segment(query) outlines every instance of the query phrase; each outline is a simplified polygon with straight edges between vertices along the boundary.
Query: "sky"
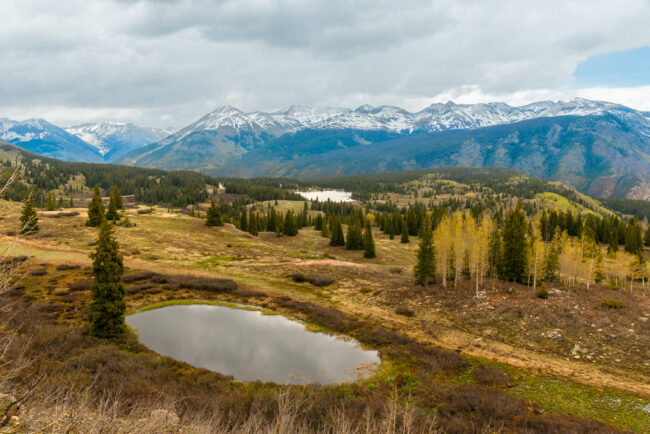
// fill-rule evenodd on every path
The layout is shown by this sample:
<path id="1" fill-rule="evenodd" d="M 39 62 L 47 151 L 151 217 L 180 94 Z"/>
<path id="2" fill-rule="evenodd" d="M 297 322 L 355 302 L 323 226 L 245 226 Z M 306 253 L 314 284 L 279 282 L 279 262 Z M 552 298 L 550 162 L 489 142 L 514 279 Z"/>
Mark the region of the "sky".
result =
<path id="1" fill-rule="evenodd" d="M 322 106 L 396 105 L 415 112 L 435 102 L 469 103 L 499 101 L 519 105 L 540 100 L 566 100 L 576 97 L 607 100 L 650 112 L 650 0 L 549 0 L 542 2 L 502 0 L 189 0 L 0 0 L 0 116 L 14 119 L 41 118 L 63 126 L 102 120 L 124 121 L 152 127 L 180 128 L 220 105 L 232 105 L 246 111 L 271 111 L 295 104 Z"/>

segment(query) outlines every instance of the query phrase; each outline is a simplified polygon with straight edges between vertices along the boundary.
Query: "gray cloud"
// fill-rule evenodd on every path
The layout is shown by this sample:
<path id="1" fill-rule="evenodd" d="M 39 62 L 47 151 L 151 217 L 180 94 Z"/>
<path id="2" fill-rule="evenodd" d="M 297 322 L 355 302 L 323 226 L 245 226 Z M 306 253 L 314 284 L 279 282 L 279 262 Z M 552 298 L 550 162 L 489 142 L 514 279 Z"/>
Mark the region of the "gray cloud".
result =
<path id="1" fill-rule="evenodd" d="M 0 54 L 0 116 L 44 116 L 63 124 L 114 116 L 151 126 L 181 126 L 220 104 L 230 104 L 246 109 L 275 109 L 292 103 L 350 105 L 366 102 L 400 104 L 412 109 L 444 96 L 483 95 L 511 98 L 569 88 L 576 64 L 592 55 L 650 44 L 650 3 L 640 0 L 616 2 L 601 0 L 568 2 L 553 0 L 531 6 L 529 2 L 485 0 L 402 1 L 282 0 L 140 0 L 98 0 L 94 2 L 34 0 L 27 2 L 0 2 Z"/>

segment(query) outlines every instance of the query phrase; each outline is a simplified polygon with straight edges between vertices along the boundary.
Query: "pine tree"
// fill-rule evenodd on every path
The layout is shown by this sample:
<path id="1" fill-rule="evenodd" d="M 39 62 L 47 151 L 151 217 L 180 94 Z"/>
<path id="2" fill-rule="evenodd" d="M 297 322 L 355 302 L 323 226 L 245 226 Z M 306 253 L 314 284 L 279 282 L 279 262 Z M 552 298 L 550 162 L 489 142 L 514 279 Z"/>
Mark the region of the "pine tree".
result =
<path id="1" fill-rule="evenodd" d="M 283 233 L 288 236 L 296 236 L 298 233 L 297 223 L 292 210 L 288 210 L 286 214 L 284 224 Z"/>
<path id="2" fill-rule="evenodd" d="M 319 214 L 316 218 L 314 226 L 314 230 L 318 231 L 322 231 L 323 227 L 323 218 L 321 214 Z"/>
<path id="3" fill-rule="evenodd" d="M 251 211 L 249 215 L 249 229 L 248 231 L 251 235 L 256 236 L 259 234 L 259 228 L 257 215 L 255 212 L 254 214 L 252 210 Z"/>
<path id="4" fill-rule="evenodd" d="M 492 221 L 493 228 L 491 232 L 488 247 L 489 275 L 493 278 L 501 277 L 503 270 L 503 262 L 502 241 L 500 228 L 495 218 Z"/>
<path id="5" fill-rule="evenodd" d="M 116 221 L 120 219 L 121 217 L 118 211 L 117 200 L 114 194 L 114 192 L 111 192 L 109 200 L 108 211 L 107 211 L 105 216 L 107 220 L 112 221 Z"/>
<path id="6" fill-rule="evenodd" d="M 363 238 L 361 229 L 357 221 L 353 221 L 348 226 L 348 230 L 346 239 L 345 243 L 346 249 L 351 250 L 358 250 L 363 249 Z"/>
<path id="7" fill-rule="evenodd" d="M 545 272 L 544 279 L 550 281 L 554 281 L 558 279 L 559 275 L 559 261 L 562 244 L 561 240 L 562 236 L 558 227 L 556 227 L 554 235 L 548 247 L 544 261 L 544 268 Z"/>
<path id="8" fill-rule="evenodd" d="M 329 229 L 329 224 L 324 217 L 321 230 L 321 236 L 325 238 L 330 238 L 331 234 L 330 227 Z"/>
<path id="9" fill-rule="evenodd" d="M 121 210 L 125 209 L 124 208 L 122 196 L 117 186 L 114 186 L 113 190 L 111 192 L 111 196 L 113 199 L 115 203 L 116 209 Z"/>
<path id="10" fill-rule="evenodd" d="M 46 203 L 46 210 L 49 211 L 54 211 L 56 208 L 55 202 L 54 202 L 52 194 L 49 191 L 48 193 Z"/>
<path id="11" fill-rule="evenodd" d="M 515 281 L 523 282 L 526 273 L 527 265 L 527 248 L 526 235 L 528 227 L 523 209 L 520 201 L 517 206 L 506 214 L 505 218 L 503 236 L 503 272 L 505 279 Z"/>
<path id="12" fill-rule="evenodd" d="M 240 223 L 240 230 L 247 232 L 248 230 L 248 225 L 249 227 L 247 212 L 246 208 L 244 207 L 241 214 Z"/>
<path id="13" fill-rule="evenodd" d="M 650 225 L 648 225 L 644 235 L 644 242 L 645 246 L 650 246 Z"/>
<path id="14" fill-rule="evenodd" d="M 113 230 L 106 220 L 102 219 L 96 250 L 91 255 L 93 262 L 93 273 L 94 277 L 91 289 L 92 302 L 89 307 L 90 335 L 104 338 L 117 337 L 125 331 L 125 325 L 124 321 L 126 308 L 124 297 L 126 292 L 122 277 L 124 269 L 122 256 L 119 251 L 119 246 L 113 235 Z"/>
<path id="15" fill-rule="evenodd" d="M 435 283 L 436 268 L 435 257 L 435 248 L 433 243 L 432 224 L 430 219 L 427 215 L 423 221 L 420 230 L 420 240 L 417 255 L 417 261 L 414 267 L 414 283 L 417 285 L 424 286 L 430 284 Z"/>
<path id="16" fill-rule="evenodd" d="M 26 235 L 38 232 L 39 230 L 38 218 L 35 210 L 32 203 L 31 198 L 32 194 L 31 192 L 25 197 L 23 205 L 22 212 L 20 219 L 21 226 L 19 231 L 21 235 Z"/>
<path id="17" fill-rule="evenodd" d="M 332 227 L 330 245 L 333 246 L 345 246 L 345 238 L 343 232 L 342 226 L 338 218 L 334 218 L 336 219 L 332 223 Z"/>
<path id="18" fill-rule="evenodd" d="M 403 243 L 405 244 L 410 242 L 409 237 L 409 228 L 406 220 L 404 220 L 402 228 L 401 239 L 401 243 Z"/>
<path id="19" fill-rule="evenodd" d="M 99 227 L 104 217 L 105 212 L 100 190 L 98 186 L 96 185 L 93 190 L 93 196 L 88 206 L 88 219 L 85 224 L 86 226 L 95 227 Z"/>
<path id="20" fill-rule="evenodd" d="M 223 223 L 220 211 L 216 204 L 214 199 L 212 199 L 211 204 L 206 213 L 206 219 L 205 226 L 222 226 Z"/>
<path id="21" fill-rule="evenodd" d="M 369 221 L 366 221 L 365 230 L 363 235 L 363 239 L 364 257 L 367 258 L 372 258 L 376 257 L 374 240 L 372 234 L 372 228 Z"/>

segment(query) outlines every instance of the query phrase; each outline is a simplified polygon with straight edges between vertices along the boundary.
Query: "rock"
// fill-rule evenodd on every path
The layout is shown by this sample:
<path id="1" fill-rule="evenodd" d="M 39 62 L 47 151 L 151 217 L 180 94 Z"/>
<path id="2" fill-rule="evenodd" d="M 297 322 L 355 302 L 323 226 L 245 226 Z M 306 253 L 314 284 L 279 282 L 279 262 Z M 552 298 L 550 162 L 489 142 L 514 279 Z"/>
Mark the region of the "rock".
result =
<path id="1" fill-rule="evenodd" d="M 563 337 L 559 329 L 553 329 L 555 330 L 550 330 L 544 333 L 541 335 L 549 339 L 557 341 L 562 341 Z"/>
<path id="2" fill-rule="evenodd" d="M 173 425 L 177 425 L 181 422 L 179 418 L 174 412 L 162 409 L 158 409 L 152 411 L 148 419 L 148 425 L 154 427 L 160 427 Z"/>

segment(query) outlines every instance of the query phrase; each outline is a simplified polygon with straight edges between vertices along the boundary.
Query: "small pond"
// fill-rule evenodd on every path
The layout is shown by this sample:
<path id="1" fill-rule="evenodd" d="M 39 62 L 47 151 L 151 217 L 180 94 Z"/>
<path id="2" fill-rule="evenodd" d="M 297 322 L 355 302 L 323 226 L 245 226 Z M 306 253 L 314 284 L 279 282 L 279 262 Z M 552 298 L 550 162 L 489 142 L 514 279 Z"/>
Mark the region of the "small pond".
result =
<path id="1" fill-rule="evenodd" d="M 370 375 L 380 362 L 377 351 L 363 350 L 356 341 L 308 331 L 303 324 L 288 319 L 280 315 L 264 315 L 260 311 L 240 309 L 221 306 L 196 304 L 192 305 L 175 305 L 128 315 L 125 322 L 137 329 L 142 343 L 159 354 L 227 375 L 232 375 L 237 381 L 252 381 L 257 380 L 282 384 L 333 383 L 352 381 L 359 377 Z"/>
<path id="2" fill-rule="evenodd" d="M 333 202 L 349 202 L 353 201 L 351 192 L 342 191 L 334 190 L 327 190 L 323 191 L 311 191 L 305 192 L 297 191 L 296 193 L 309 200 L 317 200 L 321 202 L 325 202 L 329 200 Z"/>

